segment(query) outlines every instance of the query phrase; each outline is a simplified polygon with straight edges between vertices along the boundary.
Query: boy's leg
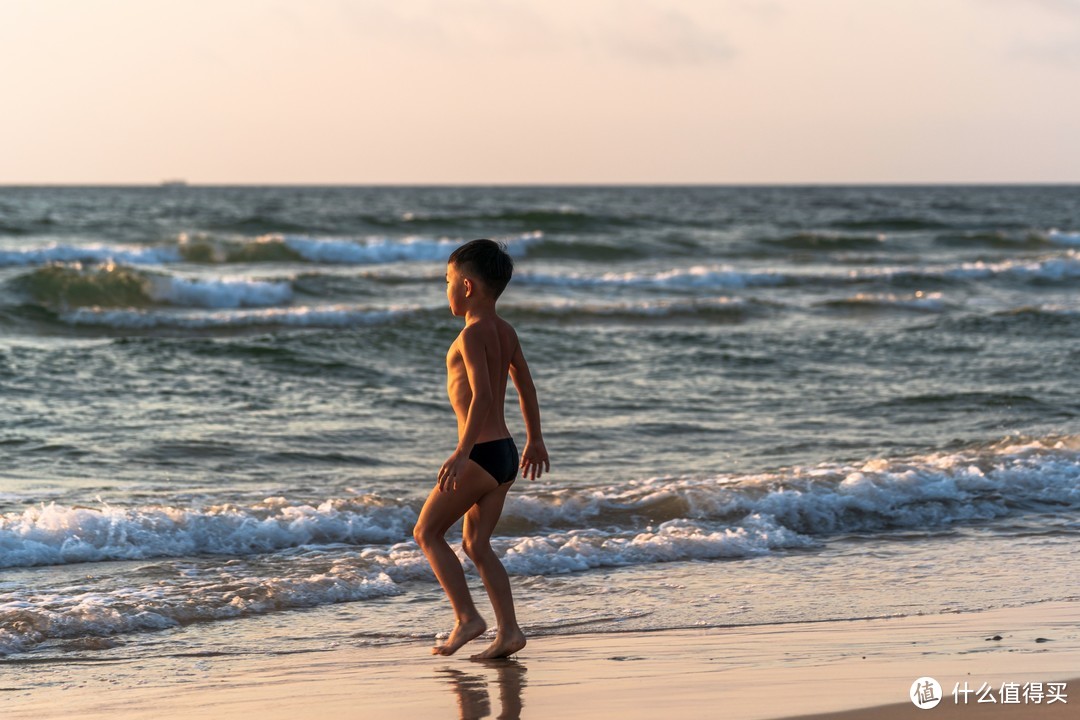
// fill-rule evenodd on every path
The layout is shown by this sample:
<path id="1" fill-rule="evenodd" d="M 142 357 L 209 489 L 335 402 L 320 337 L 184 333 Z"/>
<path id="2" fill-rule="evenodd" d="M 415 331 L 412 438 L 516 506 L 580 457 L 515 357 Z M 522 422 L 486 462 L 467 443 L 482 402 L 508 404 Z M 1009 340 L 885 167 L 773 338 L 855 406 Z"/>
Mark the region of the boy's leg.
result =
<path id="1" fill-rule="evenodd" d="M 463 546 L 466 553 L 475 564 L 482 579 L 495 613 L 498 626 L 496 639 L 485 651 L 472 657 L 477 658 L 505 657 L 523 648 L 526 643 L 525 636 L 518 625 L 508 576 L 504 567 L 490 546 L 490 539 L 501 514 L 507 493 L 513 483 L 503 483 L 479 499 L 466 513 L 463 531 Z"/>
<path id="2" fill-rule="evenodd" d="M 456 479 L 456 488 L 444 491 L 434 487 L 426 500 L 414 529 L 414 537 L 429 561 L 454 610 L 456 623 L 450 637 L 444 645 L 433 648 L 433 653 L 448 655 L 486 630 L 486 625 L 476 609 L 469 592 L 463 569 L 456 555 L 445 541 L 444 534 L 473 505 L 498 485 L 492 478 L 472 463 L 468 463 L 465 472 Z"/>

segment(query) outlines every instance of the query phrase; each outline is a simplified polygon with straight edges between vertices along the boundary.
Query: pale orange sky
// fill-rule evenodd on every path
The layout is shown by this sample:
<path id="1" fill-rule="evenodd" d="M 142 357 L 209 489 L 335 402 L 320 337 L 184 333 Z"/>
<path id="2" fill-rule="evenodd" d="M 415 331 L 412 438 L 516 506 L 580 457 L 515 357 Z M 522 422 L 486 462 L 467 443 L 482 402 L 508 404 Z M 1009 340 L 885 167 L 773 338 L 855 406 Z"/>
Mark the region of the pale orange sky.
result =
<path id="1" fill-rule="evenodd" d="M 577 183 L 1077 182 L 1080 170 L 1080 0 L 0 0 L 0 183 L 154 183 L 170 177 L 197 183 Z"/>

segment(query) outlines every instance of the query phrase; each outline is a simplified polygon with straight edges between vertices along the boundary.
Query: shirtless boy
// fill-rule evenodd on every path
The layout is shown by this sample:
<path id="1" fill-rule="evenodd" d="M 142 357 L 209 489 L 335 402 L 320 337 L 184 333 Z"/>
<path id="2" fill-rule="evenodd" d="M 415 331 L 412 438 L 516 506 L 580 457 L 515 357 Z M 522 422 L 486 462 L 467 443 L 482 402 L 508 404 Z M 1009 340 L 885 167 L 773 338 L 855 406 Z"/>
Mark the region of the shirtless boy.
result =
<path id="1" fill-rule="evenodd" d="M 439 470 L 437 483 L 428 496 L 413 533 L 453 606 L 456 623 L 446 643 L 432 649 L 433 654 L 449 655 L 487 630 L 472 600 L 461 563 L 443 537 L 456 520 L 464 516 L 462 548 L 478 570 L 494 610 L 498 628 L 494 642 L 472 659 L 504 658 L 524 648 L 527 639 L 518 625 L 507 572 L 490 546 L 490 538 L 501 513 L 507 494 L 521 467 L 522 475 L 534 480 L 551 468 L 543 440 L 536 392 L 522 349 L 512 326 L 496 314 L 496 301 L 511 278 L 514 263 L 502 247 L 489 239 L 469 241 L 451 254 L 446 271 L 447 296 L 452 314 L 465 319 L 465 326 L 447 352 L 448 396 L 457 418 L 458 445 Z M 527 437 L 519 465 L 517 449 L 505 423 L 503 408 L 508 374 L 518 391 Z"/>

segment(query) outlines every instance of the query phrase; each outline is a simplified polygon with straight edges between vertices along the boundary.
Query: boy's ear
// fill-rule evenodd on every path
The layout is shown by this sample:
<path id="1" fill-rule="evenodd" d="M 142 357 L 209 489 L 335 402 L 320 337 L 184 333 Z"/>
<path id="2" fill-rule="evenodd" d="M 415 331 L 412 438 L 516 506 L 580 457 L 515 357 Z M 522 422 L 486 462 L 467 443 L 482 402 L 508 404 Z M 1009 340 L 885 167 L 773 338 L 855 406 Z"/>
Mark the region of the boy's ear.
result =
<path id="1" fill-rule="evenodd" d="M 469 298 L 472 294 L 474 287 L 473 281 L 468 278 L 463 278 L 465 289 L 465 296 Z"/>

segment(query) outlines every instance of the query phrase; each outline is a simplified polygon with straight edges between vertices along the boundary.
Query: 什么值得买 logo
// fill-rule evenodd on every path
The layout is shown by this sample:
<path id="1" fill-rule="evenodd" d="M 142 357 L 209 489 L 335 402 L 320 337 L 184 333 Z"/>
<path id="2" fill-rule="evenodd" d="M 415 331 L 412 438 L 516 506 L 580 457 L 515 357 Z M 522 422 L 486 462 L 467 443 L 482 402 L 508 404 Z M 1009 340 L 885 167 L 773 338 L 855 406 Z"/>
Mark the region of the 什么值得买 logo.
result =
<path id="1" fill-rule="evenodd" d="M 942 693 L 940 684 L 933 677 L 919 677 L 912 685 L 910 689 L 909 696 L 914 705 L 922 709 L 930 709 L 937 706 L 940 702 L 942 698 Z"/>

